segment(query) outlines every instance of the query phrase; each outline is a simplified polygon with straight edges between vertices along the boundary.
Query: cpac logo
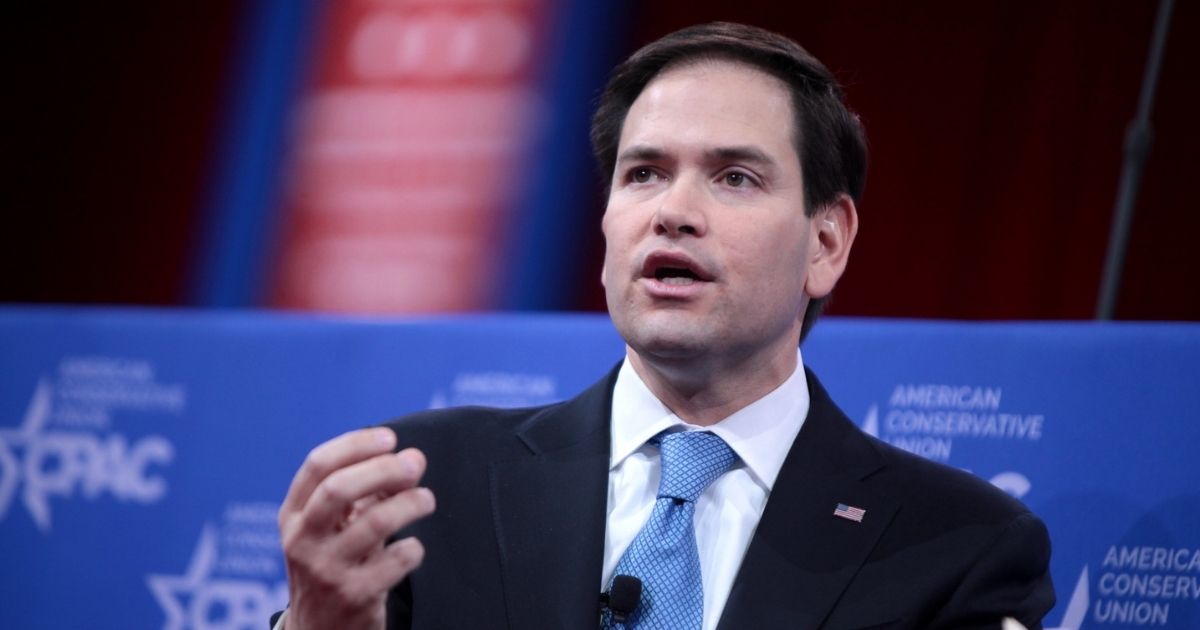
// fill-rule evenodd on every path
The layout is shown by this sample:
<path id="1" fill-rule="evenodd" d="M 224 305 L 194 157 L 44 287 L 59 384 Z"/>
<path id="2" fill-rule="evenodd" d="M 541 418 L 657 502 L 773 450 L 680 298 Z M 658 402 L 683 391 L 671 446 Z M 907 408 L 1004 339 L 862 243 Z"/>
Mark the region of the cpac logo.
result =
<path id="1" fill-rule="evenodd" d="M 147 584 L 166 615 L 164 630 L 240 630 L 244 628 L 264 628 L 273 612 L 284 609 L 288 601 L 286 581 L 272 587 L 261 582 L 250 580 L 214 579 L 210 577 L 217 562 L 218 549 L 217 534 L 213 527 L 205 525 L 185 575 L 179 576 L 147 575 Z"/>
<path id="2" fill-rule="evenodd" d="M 43 380 L 37 386 L 20 427 L 0 429 L 0 521 L 4 518 L 20 488 L 22 500 L 39 529 L 47 533 L 51 526 L 50 497 L 72 498 L 78 491 L 85 499 L 94 500 L 106 492 L 121 501 L 147 503 L 161 499 L 167 491 L 166 480 L 147 474 L 151 465 L 168 465 L 175 455 L 172 445 L 162 436 L 149 436 L 129 444 L 124 436 L 117 434 L 103 436 L 85 432 L 42 431 L 51 412 L 51 386 Z"/>

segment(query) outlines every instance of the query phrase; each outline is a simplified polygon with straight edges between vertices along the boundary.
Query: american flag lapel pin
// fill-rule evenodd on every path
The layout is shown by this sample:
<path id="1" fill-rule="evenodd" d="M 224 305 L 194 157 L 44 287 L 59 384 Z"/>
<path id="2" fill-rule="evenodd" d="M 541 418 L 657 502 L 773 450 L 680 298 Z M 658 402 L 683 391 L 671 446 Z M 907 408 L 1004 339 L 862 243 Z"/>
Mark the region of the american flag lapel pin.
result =
<path id="1" fill-rule="evenodd" d="M 847 504 L 838 503 L 833 513 L 835 516 L 849 520 L 857 523 L 861 523 L 867 510 L 861 508 L 845 505 Z"/>

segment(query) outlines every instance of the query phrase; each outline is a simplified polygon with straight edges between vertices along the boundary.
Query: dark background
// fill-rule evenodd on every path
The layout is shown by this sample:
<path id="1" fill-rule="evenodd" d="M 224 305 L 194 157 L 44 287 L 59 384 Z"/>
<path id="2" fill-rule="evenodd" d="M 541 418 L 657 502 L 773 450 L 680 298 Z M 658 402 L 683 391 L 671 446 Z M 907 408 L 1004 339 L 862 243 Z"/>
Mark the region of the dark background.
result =
<path id="1" fill-rule="evenodd" d="M 840 315 L 981 319 L 1088 319 L 1094 312 L 1122 159 L 1125 128 L 1135 111 L 1158 3 L 1146 1 L 808 2 L 783 3 L 749 0 L 738 2 L 672 1 L 627 4 L 621 53 L 687 24 L 719 19 L 749 22 L 791 35 L 835 71 L 865 123 L 872 156 L 853 261 L 829 310 Z M 5 302 L 186 305 L 217 152 L 245 11 L 242 2 L 211 0 L 196 3 L 54 4 L 5 9 L 10 149 L 0 297 Z M 1118 319 L 1199 320 L 1200 222 L 1193 193 L 1200 105 L 1192 67 L 1200 55 L 1200 21 L 1195 1 L 1175 6 L 1153 116 L 1155 136 L 1137 205 L 1117 312 Z M 577 290 L 559 301 L 565 309 L 602 310 L 598 195 L 579 200 L 597 226 L 578 247 Z"/>

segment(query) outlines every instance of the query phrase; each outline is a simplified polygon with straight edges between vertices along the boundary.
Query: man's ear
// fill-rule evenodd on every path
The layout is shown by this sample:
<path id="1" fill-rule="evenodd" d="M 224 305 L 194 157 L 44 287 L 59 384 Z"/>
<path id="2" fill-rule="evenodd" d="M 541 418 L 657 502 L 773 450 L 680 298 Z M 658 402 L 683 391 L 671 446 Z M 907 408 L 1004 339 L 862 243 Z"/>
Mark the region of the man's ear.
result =
<path id="1" fill-rule="evenodd" d="M 819 209 L 812 218 L 809 255 L 809 267 L 805 283 L 805 290 L 811 299 L 819 299 L 829 294 L 845 270 L 858 227 L 857 209 L 854 202 L 847 194 L 840 194 L 835 200 Z"/>

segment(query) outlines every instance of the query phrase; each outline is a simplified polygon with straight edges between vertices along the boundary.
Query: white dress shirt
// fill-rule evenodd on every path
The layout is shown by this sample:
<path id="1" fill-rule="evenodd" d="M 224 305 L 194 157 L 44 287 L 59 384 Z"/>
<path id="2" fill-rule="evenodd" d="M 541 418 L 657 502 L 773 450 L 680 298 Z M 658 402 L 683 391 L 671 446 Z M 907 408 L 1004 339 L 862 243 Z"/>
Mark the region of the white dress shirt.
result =
<path id="1" fill-rule="evenodd" d="M 731 470 L 714 481 L 696 501 L 695 525 L 704 595 L 703 630 L 713 630 L 719 620 L 739 568 L 785 458 L 808 413 L 810 399 L 800 354 L 795 372 L 775 390 L 710 427 L 688 425 L 656 398 L 626 359 L 618 374 L 612 401 L 611 448 L 603 574 L 600 591 L 605 591 L 619 560 L 649 517 L 656 500 L 661 471 L 659 450 L 647 441 L 665 429 L 708 430 L 722 438 L 740 458 Z"/>

